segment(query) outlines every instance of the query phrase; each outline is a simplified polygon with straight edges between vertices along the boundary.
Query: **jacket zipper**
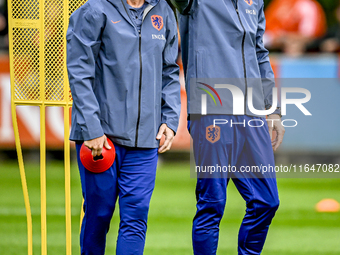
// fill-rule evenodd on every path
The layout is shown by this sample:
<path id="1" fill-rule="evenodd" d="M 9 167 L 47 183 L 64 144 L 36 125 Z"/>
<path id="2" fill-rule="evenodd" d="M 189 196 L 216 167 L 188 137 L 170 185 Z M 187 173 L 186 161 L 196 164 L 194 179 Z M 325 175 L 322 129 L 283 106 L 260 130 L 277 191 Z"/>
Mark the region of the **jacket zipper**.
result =
<path id="1" fill-rule="evenodd" d="M 138 109 L 138 114 L 136 126 L 135 145 L 136 148 L 138 145 L 139 126 L 140 122 L 141 114 L 141 99 L 142 81 L 142 69 L 143 71 L 142 64 L 141 43 L 141 33 L 142 25 L 141 23 L 141 27 L 138 31 L 139 37 L 139 52 L 140 70 L 139 84 Z M 132 20 L 130 15 L 126 8 L 125 4 L 124 4 L 123 0 L 121 0 L 122 3 L 126 12 L 130 19 L 131 20 Z M 142 24 L 144 20 L 146 16 L 147 16 L 151 9 L 149 9 L 147 14 L 143 17 Z M 155 6 L 151 7 L 154 8 Z M 143 10 L 146 11 L 146 10 L 147 9 Z M 158 5 L 158 2 L 157 3 Z"/>
<path id="2" fill-rule="evenodd" d="M 239 14 L 238 5 L 238 0 L 236 0 L 236 6 L 233 0 L 230 1 L 232 1 L 238 17 L 239 21 L 244 32 L 242 42 L 242 58 L 244 71 L 245 85 L 245 91 L 244 106 L 244 110 L 246 115 L 247 106 L 246 101 L 247 103 L 247 86 L 248 88 L 247 81 L 247 76 L 246 67 L 245 58 L 245 54 L 244 50 L 245 44 L 246 31 L 244 26 L 242 22 Z"/>
<path id="3" fill-rule="evenodd" d="M 138 29 L 139 35 L 139 53 L 140 67 L 140 71 L 139 88 L 139 93 L 138 114 L 136 126 L 135 145 L 136 148 L 138 144 L 139 124 L 140 122 L 141 102 L 141 98 L 142 80 L 142 63 L 141 46 L 141 27 L 139 31 Z"/>

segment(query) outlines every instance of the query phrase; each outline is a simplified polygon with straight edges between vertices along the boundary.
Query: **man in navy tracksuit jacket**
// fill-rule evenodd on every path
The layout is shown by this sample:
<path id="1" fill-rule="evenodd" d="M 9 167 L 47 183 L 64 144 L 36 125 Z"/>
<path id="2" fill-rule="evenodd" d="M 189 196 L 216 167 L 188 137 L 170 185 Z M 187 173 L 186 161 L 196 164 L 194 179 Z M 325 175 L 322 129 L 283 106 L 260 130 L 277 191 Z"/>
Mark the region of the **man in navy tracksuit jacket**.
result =
<path id="1" fill-rule="evenodd" d="M 193 223 L 193 244 L 194 254 L 210 255 L 216 253 L 218 242 L 220 220 L 223 216 L 226 200 L 226 189 L 230 177 L 246 202 L 247 210 L 239 231 L 238 254 L 261 254 L 270 223 L 279 205 L 279 201 L 275 173 L 242 172 L 242 169 L 256 169 L 262 166 L 275 166 L 273 152 L 282 142 L 284 131 L 280 121 L 280 107 L 273 99 L 274 75 L 269 61 L 268 52 L 264 47 L 262 38 L 265 30 L 264 4 L 262 0 L 171 0 L 179 11 L 178 19 L 181 37 L 183 65 L 186 77 L 186 85 L 188 96 L 188 107 L 190 132 L 192 136 L 197 175 L 196 197 L 197 201 L 197 210 Z M 233 167 L 237 172 L 229 171 L 221 173 L 214 172 L 211 177 L 205 172 L 197 171 L 197 167 L 218 166 Z M 268 125 L 264 117 L 254 114 L 254 109 L 263 111 L 268 109 Z M 272 143 L 271 134 L 273 129 L 278 132 Z M 243 95 L 245 103 L 238 104 Z M 202 107 L 204 97 L 206 105 Z"/>
<path id="2" fill-rule="evenodd" d="M 119 196 L 120 216 L 120 225 L 116 253 L 130 255 L 143 254 L 149 205 L 154 186 L 158 153 L 169 150 L 178 125 L 180 110 L 180 86 L 178 78 L 179 68 L 176 62 L 178 51 L 177 29 L 175 16 L 165 0 L 90 0 L 71 15 L 67 36 L 67 66 L 73 99 L 71 140 L 76 141 L 76 146 L 84 200 L 84 218 L 82 223 L 80 239 L 81 247 L 81 254 L 92 255 L 104 254 L 107 234 L 117 198 Z M 116 158 L 112 167 L 103 173 L 95 174 L 85 169 L 79 158 L 79 153 L 82 143 L 92 150 L 92 155 L 97 157 L 101 154 L 103 146 L 110 150 L 106 137 L 113 141 L 116 151 Z M 166 141 L 160 146 L 159 141 L 164 133 Z"/>

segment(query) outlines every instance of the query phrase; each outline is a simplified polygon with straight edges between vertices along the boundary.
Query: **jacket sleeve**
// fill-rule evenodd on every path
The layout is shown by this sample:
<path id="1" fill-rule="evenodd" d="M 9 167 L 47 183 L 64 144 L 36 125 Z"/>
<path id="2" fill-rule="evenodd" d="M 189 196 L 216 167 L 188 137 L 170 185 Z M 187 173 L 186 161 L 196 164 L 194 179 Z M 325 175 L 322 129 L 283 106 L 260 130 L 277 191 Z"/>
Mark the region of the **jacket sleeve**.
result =
<path id="1" fill-rule="evenodd" d="M 262 2 L 262 5 L 258 12 L 258 26 L 256 38 L 256 50 L 260 73 L 261 74 L 263 89 L 265 109 L 269 109 L 272 105 L 272 90 L 275 85 L 275 79 L 273 71 L 270 63 L 269 56 L 269 52 L 264 46 L 263 40 L 263 36 L 265 31 L 266 23 L 264 12 L 264 5 Z M 280 106 L 278 101 L 278 107 L 273 114 L 280 114 Z"/>
<path id="2" fill-rule="evenodd" d="M 176 133 L 178 128 L 180 112 L 181 108 L 181 94 L 180 96 L 181 87 L 179 81 L 179 68 L 176 62 L 178 54 L 178 42 L 177 27 L 174 15 L 171 10 L 171 19 L 169 16 L 168 23 L 168 28 L 165 47 L 163 51 L 163 59 L 162 82 L 162 95 L 161 122 L 164 123 Z"/>
<path id="3" fill-rule="evenodd" d="M 83 139 L 86 140 L 90 140 L 102 136 L 103 132 L 100 121 L 100 111 L 99 104 L 93 90 L 95 77 L 95 69 L 96 61 L 100 47 L 102 26 L 104 20 L 99 13 L 88 4 L 85 4 L 71 15 L 66 37 L 67 39 L 67 66 L 70 86 L 73 99 L 73 109 L 77 123 L 81 127 Z"/>

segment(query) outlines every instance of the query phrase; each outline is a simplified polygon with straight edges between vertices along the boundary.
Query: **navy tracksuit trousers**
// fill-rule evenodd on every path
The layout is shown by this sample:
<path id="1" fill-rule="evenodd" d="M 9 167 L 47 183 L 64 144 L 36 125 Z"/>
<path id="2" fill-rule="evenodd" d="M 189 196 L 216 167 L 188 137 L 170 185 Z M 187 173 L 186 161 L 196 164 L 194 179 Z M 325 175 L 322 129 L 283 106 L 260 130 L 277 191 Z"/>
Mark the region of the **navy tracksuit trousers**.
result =
<path id="1" fill-rule="evenodd" d="M 116 255 L 139 255 L 143 254 L 147 224 L 149 205 L 152 193 L 154 188 L 158 155 L 157 148 L 153 149 L 130 148 L 115 144 L 116 154 L 116 158 L 112 167 L 108 170 L 99 174 L 93 173 L 85 169 L 80 160 L 79 155 L 81 144 L 76 145 L 78 159 L 78 163 L 84 200 L 84 210 L 85 214 L 82 222 L 80 238 L 81 250 L 81 255 L 102 255 L 105 253 L 106 235 L 109 229 L 110 223 L 115 207 L 117 198 L 119 197 L 120 224 L 116 250 Z"/>
<path id="2" fill-rule="evenodd" d="M 231 178 L 246 203 L 246 212 L 239 231 L 238 244 L 238 254 L 261 254 L 268 230 L 279 204 L 277 185 L 274 173 L 247 173 L 239 171 L 235 173 L 218 173 L 210 174 L 198 172 L 196 191 L 197 211 L 193 221 L 192 232 L 194 255 L 211 255 L 216 254 L 219 235 L 219 225 L 225 210 L 227 185 Z M 190 121 L 190 132 L 193 139 L 194 154 L 196 166 L 235 166 L 237 170 L 243 169 L 247 166 L 275 165 L 273 152 L 267 124 L 265 119 L 243 116 L 217 115 L 207 115 Z M 224 120 L 227 124 L 218 125 L 220 130 L 214 134 L 212 127 L 214 119 Z M 240 123 L 231 126 L 231 122 Z M 250 127 L 260 125 L 264 123 L 262 127 Z M 257 119 L 258 123 L 253 120 Z"/>

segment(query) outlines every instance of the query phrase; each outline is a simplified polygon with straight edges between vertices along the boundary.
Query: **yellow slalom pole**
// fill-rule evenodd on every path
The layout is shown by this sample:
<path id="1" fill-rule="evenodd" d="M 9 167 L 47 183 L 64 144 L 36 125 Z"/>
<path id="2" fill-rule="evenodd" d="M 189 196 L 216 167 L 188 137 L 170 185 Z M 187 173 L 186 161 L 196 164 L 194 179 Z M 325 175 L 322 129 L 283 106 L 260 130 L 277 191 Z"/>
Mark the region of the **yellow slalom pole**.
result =
<path id="1" fill-rule="evenodd" d="M 82 222 L 85 214 L 84 211 L 84 200 L 83 198 L 82 203 L 80 217 L 80 232 L 81 230 Z"/>
<path id="2" fill-rule="evenodd" d="M 44 4 L 45 0 L 39 0 L 39 9 L 40 7 L 39 19 L 40 23 L 39 24 L 40 27 L 39 32 L 39 61 L 40 91 L 40 96 L 42 103 L 40 106 L 40 179 L 41 205 L 41 255 L 47 255 L 47 216 L 46 209 L 47 211 L 46 202 L 46 107 L 44 103 L 46 101 L 45 88 L 45 42 L 44 25 L 45 17 Z"/>
<path id="3" fill-rule="evenodd" d="M 71 219 L 71 188 L 70 165 L 70 143 L 68 139 L 70 129 L 69 126 L 69 106 L 65 105 L 67 106 L 64 106 L 64 148 L 65 180 L 65 211 L 66 233 L 66 253 L 67 255 L 71 255 L 72 251 L 72 242 Z"/>
<path id="4" fill-rule="evenodd" d="M 70 170 L 71 172 L 70 165 L 70 143 L 69 139 L 70 127 L 70 104 L 70 89 L 68 79 L 65 79 L 64 94 L 64 101 L 67 103 L 64 107 L 64 145 L 65 181 L 65 212 L 66 234 L 66 255 L 72 255 L 72 240 L 71 217 L 71 176 Z M 68 25 L 69 14 L 68 16 L 69 8 L 69 0 L 64 0 L 63 4 L 64 10 L 63 9 L 64 14 L 63 19 L 64 17 L 64 21 L 65 29 Z M 65 78 L 67 76 L 67 72 L 66 59 L 65 59 L 63 68 L 64 70 Z M 67 52 L 66 43 L 65 41 L 64 45 L 64 52 Z M 64 30 L 64 38 L 66 38 L 67 29 Z"/>
<path id="5" fill-rule="evenodd" d="M 43 255 L 47 255 L 47 235 L 46 202 L 46 141 L 46 128 L 45 121 L 46 115 L 45 113 L 46 109 L 44 105 L 40 106 L 40 181 L 41 203 L 41 254 Z"/>
<path id="6" fill-rule="evenodd" d="M 13 51 L 14 51 L 13 47 L 9 47 L 9 53 L 11 64 L 10 74 L 11 84 L 11 108 L 13 128 L 15 138 L 15 142 L 18 160 L 20 176 L 23 194 L 26 213 L 27 229 L 27 251 L 28 255 L 33 255 L 33 238 L 32 217 L 27 182 L 21 145 L 17 118 L 16 105 L 14 101 L 15 96 L 14 95 L 15 87 L 14 85 L 15 77 L 13 69 L 13 64 L 14 56 Z M 12 9 L 13 11 L 12 1 L 8 1 L 9 27 L 9 45 L 13 46 L 13 30 Z"/>
<path id="7" fill-rule="evenodd" d="M 25 171 L 22 152 L 19 134 L 16 111 L 16 106 L 13 102 L 13 99 L 11 105 L 12 117 L 13 127 L 15 138 L 16 149 L 18 158 L 19 168 L 21 180 L 22 189 L 23 193 L 26 212 L 27 228 L 27 238 L 28 244 L 27 242 L 28 250 L 28 255 L 32 255 L 33 253 L 33 242 L 32 221 L 32 217 L 30 204 L 27 183 Z"/>

